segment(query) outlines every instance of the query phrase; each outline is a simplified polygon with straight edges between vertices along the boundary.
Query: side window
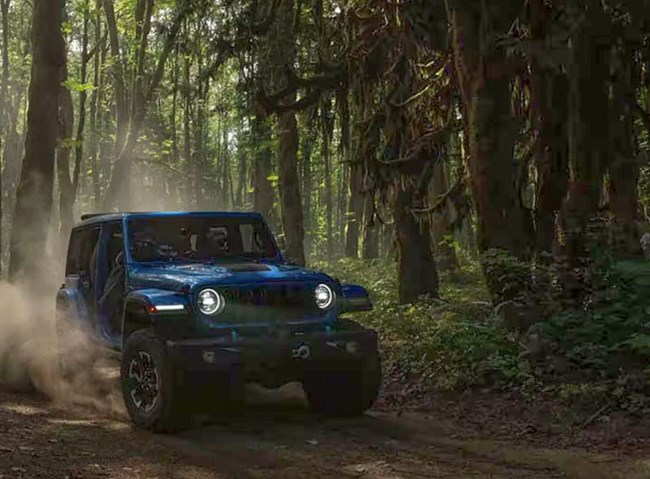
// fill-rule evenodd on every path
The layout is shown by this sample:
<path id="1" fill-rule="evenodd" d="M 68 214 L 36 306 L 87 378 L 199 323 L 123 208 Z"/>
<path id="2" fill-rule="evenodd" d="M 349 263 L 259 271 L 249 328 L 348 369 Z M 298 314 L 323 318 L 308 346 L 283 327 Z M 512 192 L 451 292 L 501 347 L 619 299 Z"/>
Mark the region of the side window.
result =
<path id="1" fill-rule="evenodd" d="M 85 229 L 73 231 L 70 242 L 66 271 L 66 275 L 90 275 L 94 269 L 94 259 L 95 250 L 99 240 L 100 232 L 100 226 Z"/>
<path id="2" fill-rule="evenodd" d="M 70 240 L 67 259 L 66 266 L 66 276 L 77 275 L 79 274 L 80 264 L 81 248 L 82 238 L 85 231 L 79 230 L 73 230 Z"/>

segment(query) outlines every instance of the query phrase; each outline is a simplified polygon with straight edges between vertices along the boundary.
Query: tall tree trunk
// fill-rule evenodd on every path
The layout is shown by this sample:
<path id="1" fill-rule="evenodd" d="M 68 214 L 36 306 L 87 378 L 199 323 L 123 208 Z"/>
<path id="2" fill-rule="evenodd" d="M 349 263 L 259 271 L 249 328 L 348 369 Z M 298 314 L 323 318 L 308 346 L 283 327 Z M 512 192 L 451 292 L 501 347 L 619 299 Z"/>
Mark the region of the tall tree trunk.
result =
<path id="1" fill-rule="evenodd" d="M 179 78 L 180 74 L 179 57 L 179 47 L 177 44 L 174 53 L 174 60 L 171 74 L 172 90 L 172 106 L 170 114 L 171 136 L 172 147 L 171 160 L 173 165 L 178 165 L 179 159 L 178 136 L 178 124 L 177 120 L 178 104 L 178 94 L 180 85 Z"/>
<path id="2" fill-rule="evenodd" d="M 362 185 L 362 174 L 361 169 L 357 163 L 350 165 L 349 180 L 348 205 L 347 206 L 346 223 L 345 252 L 346 256 L 352 258 L 357 258 L 359 254 L 359 246 L 360 226 L 363 214 L 363 199 L 361 195 Z"/>
<path id="3" fill-rule="evenodd" d="M 560 225 L 562 232 L 559 242 L 559 253 L 568 267 L 579 267 L 590 254 L 587 232 L 590 221 L 597 215 L 603 187 L 603 182 L 608 163 L 610 126 L 608 112 L 609 84 L 611 48 L 608 33 L 610 22 L 608 16 L 599 5 L 588 10 L 581 29 L 572 40 L 572 64 L 569 72 L 570 82 L 570 127 L 569 131 L 570 149 L 570 180 L 568 194 L 560 214 Z M 583 290 L 584 284 L 572 281 L 572 285 L 566 283 L 566 289 Z"/>
<path id="4" fill-rule="evenodd" d="M 395 234 L 398 252 L 399 296 L 400 303 L 405 304 L 413 302 L 423 295 L 438 296 L 438 276 L 436 266 L 431 249 L 430 227 L 427 221 L 418 222 L 411 210 L 416 205 L 422 202 L 422 192 L 418 192 L 414 185 L 408 183 L 398 185 L 393 201 L 393 213 L 395 224 Z"/>
<path id="5" fill-rule="evenodd" d="M 193 173 L 194 181 L 193 188 L 195 196 L 195 203 L 200 210 L 204 207 L 204 187 L 203 183 L 204 163 L 205 116 L 205 97 L 206 91 L 200 79 L 197 88 L 197 114 L 194 133 L 195 145 L 193 156 Z M 198 65 L 199 76 L 201 75 L 202 67 L 202 60 L 200 56 L 198 58 Z"/>
<path id="6" fill-rule="evenodd" d="M 285 237 L 285 249 L 287 258 L 301 265 L 305 265 L 303 214 L 299 179 L 297 166 L 299 143 L 298 127 L 295 113 L 291 112 L 280 115 L 278 123 L 280 128 L 279 183 L 280 199 L 282 208 L 282 220 Z"/>
<path id="7" fill-rule="evenodd" d="M 530 251 L 532 225 L 522 203 L 517 182 L 517 167 L 514 157 L 514 149 L 520 126 L 519 122 L 513 119 L 511 109 L 511 77 L 508 73 L 505 49 L 495 46 L 496 35 L 507 33 L 517 16 L 519 9 L 514 2 L 484 2 L 480 0 L 459 0 L 454 2 L 448 1 L 453 34 L 453 41 L 456 70 L 463 98 L 466 126 L 469 137 L 469 160 L 472 192 L 478 218 L 478 245 L 481 252 L 492 250 L 502 251 L 516 258 L 526 259 Z M 489 287 L 496 301 L 501 300 L 503 287 L 500 280 L 501 273 L 488 274 Z M 490 25 L 491 29 L 487 30 L 484 25 Z"/>
<path id="8" fill-rule="evenodd" d="M 272 185 L 269 179 L 273 173 L 272 156 L 272 152 L 270 146 L 271 131 L 268 123 L 268 119 L 264 113 L 258 111 L 253 122 L 254 168 L 254 210 L 263 215 L 266 220 L 273 229 L 278 228 L 274 205 L 275 197 Z"/>
<path id="9" fill-rule="evenodd" d="M 72 149 L 74 121 L 74 111 L 72 95 L 70 90 L 65 84 L 68 80 L 68 65 L 67 56 L 64 56 L 64 64 L 60 73 L 61 85 L 59 100 L 59 144 L 56 153 L 56 163 L 59 192 L 59 211 L 60 215 L 59 240 L 63 243 L 73 224 L 73 213 L 74 195 L 73 186 L 70 176 L 70 158 Z M 67 21 L 66 2 L 64 1 L 63 22 Z M 61 40 L 66 48 L 64 35 L 61 31 Z"/>
<path id="10" fill-rule="evenodd" d="M 455 248 L 450 239 L 453 240 L 453 234 L 450 217 L 451 213 L 450 208 L 448 199 L 441 208 L 433 213 L 432 224 L 432 233 L 436 260 L 439 271 L 454 271 L 458 269 L 458 261 Z M 440 161 L 436 161 L 433 170 L 433 176 L 431 184 L 431 191 L 433 198 L 433 202 L 436 203 L 450 190 L 444 163 Z"/>
<path id="11" fill-rule="evenodd" d="M 240 124 L 238 134 L 238 149 L 237 149 L 239 158 L 238 165 L 238 177 L 237 192 L 235 202 L 237 208 L 243 210 L 246 208 L 248 201 L 247 202 L 248 178 L 248 166 L 247 149 L 243 146 L 245 141 L 243 131 L 243 124 Z"/>
<path id="12" fill-rule="evenodd" d="M 536 252 L 549 260 L 556 237 L 556 217 L 560 210 L 567 193 L 569 169 L 568 146 L 568 118 L 569 85 L 567 75 L 544 67 L 537 57 L 532 60 L 531 95 L 532 123 L 538 134 L 535 155 L 538 178 L 538 185 L 535 216 L 536 238 L 535 244 Z M 546 37 L 548 28 L 555 12 L 542 0 L 531 0 L 532 37 L 542 45 Z"/>
<path id="13" fill-rule="evenodd" d="M 114 155 L 118 157 L 124 146 L 128 130 L 129 117 L 128 102 L 124 61 L 120 50 L 119 35 L 113 0 L 102 0 L 105 13 L 111 56 L 111 66 L 114 85 L 114 95 L 116 107 L 116 120 L 117 128 L 115 138 L 115 148 Z"/>
<path id="14" fill-rule="evenodd" d="M 277 124 L 279 144 L 278 167 L 278 182 L 282 227 L 284 235 L 284 248 L 287 259 L 300 265 L 305 265 L 303 212 L 302 207 L 302 198 L 298 170 L 298 155 L 300 140 L 296 112 L 289 111 L 278 114 L 278 120 Z M 302 4 L 300 1 L 286 0 L 280 3 L 278 14 L 278 20 L 269 38 L 270 59 L 273 65 L 271 78 L 272 88 L 279 88 L 286 76 L 286 70 L 295 63 L 297 52 L 296 40 Z M 291 94 L 281 100 L 286 101 L 295 101 L 295 95 Z"/>
<path id="15" fill-rule="evenodd" d="M 104 99 L 108 97 L 108 92 L 106 87 L 109 83 L 109 76 L 104 67 L 109 63 L 108 59 L 109 48 L 107 40 L 104 40 L 102 45 L 100 65 L 102 65 L 100 72 L 100 84 L 101 88 L 98 89 L 98 117 L 97 124 L 99 125 L 98 132 L 98 150 L 99 176 L 98 181 L 100 195 L 107 187 L 110 176 L 111 163 L 114 151 L 114 141 L 111 141 L 109 133 L 111 129 L 111 113 L 109 108 L 102 108 Z M 101 208 L 101 195 L 97 200 L 97 208 Z"/>
<path id="16" fill-rule="evenodd" d="M 47 243 L 52 205 L 55 152 L 58 133 L 57 125 L 60 88 L 60 82 L 52 79 L 59 79 L 65 60 L 65 48 L 61 37 L 62 0 L 33 0 L 32 35 L 33 54 L 31 78 L 29 92 L 29 107 L 27 119 L 27 136 L 25 144 L 25 154 L 17 193 L 11 240 L 11 258 L 9 274 L 12 281 L 27 280 L 37 287 L 39 278 L 43 278 L 43 257 L 47 250 Z"/>
<path id="17" fill-rule="evenodd" d="M 74 119 L 73 102 L 71 93 L 65 86 L 61 86 L 61 90 L 59 98 L 60 105 L 59 114 L 59 144 L 56 154 L 56 159 L 57 175 L 59 191 L 59 211 L 60 219 L 59 234 L 61 241 L 68 234 L 73 225 L 73 213 L 74 195 L 73 186 L 70 176 L 70 161 L 72 138 Z M 67 68 L 64 66 L 62 70 L 61 78 L 67 79 Z"/>
<path id="18" fill-rule="evenodd" d="M 331 103 L 328 101 L 323 101 L 321 109 L 321 125 L 322 129 L 321 154 L 324 165 L 325 200 L 326 216 L 326 248 L 327 258 L 331 259 L 333 255 L 333 203 L 332 180 L 332 174 L 330 148 L 330 144 L 333 130 L 333 123 L 330 117 L 330 111 Z"/>
<path id="19" fill-rule="evenodd" d="M 337 195 L 336 202 L 337 208 L 336 237 L 337 241 L 336 250 L 345 253 L 346 223 L 346 218 L 348 203 L 347 199 L 349 182 L 349 166 L 342 164 L 344 159 L 340 158 L 338 162 L 340 166 L 336 191 Z"/>
<path id="20" fill-rule="evenodd" d="M 224 126 L 222 134 L 223 150 L 223 168 L 222 172 L 223 180 L 223 188 L 221 194 L 221 202 L 225 210 L 229 210 L 233 202 L 231 201 L 232 187 L 232 183 L 230 159 L 230 150 L 228 142 L 228 132 L 229 134 L 227 119 L 227 115 L 225 115 L 224 122 Z"/>
<path id="21" fill-rule="evenodd" d="M 637 156 L 634 125 L 637 87 L 640 81 L 635 66 L 633 45 L 623 43 L 617 50 L 617 59 L 613 89 L 613 102 L 610 115 L 610 149 L 612 156 L 609 171 L 609 203 L 617 226 L 614 236 L 617 241 L 615 252 L 623 259 L 637 257 L 642 254 L 637 223 L 638 211 L 638 184 L 640 176 L 640 164 Z"/>
<path id="22" fill-rule="evenodd" d="M 376 224 L 374 198 L 368 191 L 363 198 L 364 210 L 363 248 L 362 253 L 362 258 L 365 260 L 371 260 L 379 258 L 379 229 Z"/>
<path id="23" fill-rule="evenodd" d="M 72 182 L 73 204 L 76 198 L 79 187 L 80 176 L 83 159 L 83 147 L 86 116 L 87 91 L 83 87 L 79 94 L 79 109 L 75 145 L 75 158 Z M 83 23 L 81 63 L 80 72 L 80 79 L 82 84 L 85 85 L 87 81 L 87 70 L 89 59 L 88 45 L 89 37 L 89 18 L 90 10 L 89 0 L 85 0 L 84 5 L 84 16 Z M 68 231 L 66 230 L 66 236 Z"/>
<path id="24" fill-rule="evenodd" d="M 192 185 L 194 181 L 194 177 L 192 169 L 192 150 L 191 127 L 192 107 L 193 103 L 192 94 L 192 89 L 190 84 L 191 60 L 189 55 L 184 55 L 183 78 L 183 92 L 184 96 L 183 121 L 183 145 L 184 167 L 188 179 L 189 179 L 186 193 L 184 201 L 188 203 L 188 209 L 192 203 L 198 210 L 198 204 L 196 201 L 196 196 L 191 194 L 194 189 Z"/>
<path id="25" fill-rule="evenodd" d="M 99 143 L 100 137 L 98 130 L 98 114 L 101 103 L 101 94 L 103 89 L 102 76 L 103 61 L 102 26 L 102 21 L 100 11 L 100 0 L 96 0 L 96 9 L 94 23 L 95 29 L 94 40 L 96 47 L 93 70 L 93 90 L 90 103 L 90 127 L 89 156 L 91 164 L 92 185 L 93 197 L 93 206 L 95 210 L 99 207 L 101 193 L 100 186 L 100 180 L 98 160 Z"/>
<path id="26" fill-rule="evenodd" d="M 7 161 L 4 157 L 4 142 L 9 135 L 7 125 L 9 124 L 8 113 L 8 98 L 9 76 L 10 69 L 9 60 L 9 26 L 8 21 L 10 0 L 0 0 L 0 10 L 2 29 L 2 61 L 3 67 L 0 82 L 0 156 L 0 160 Z M 4 229 L 2 225 L 3 219 L 3 202 L 4 188 L 0 193 L 0 273 L 2 270 L 3 248 L 4 243 L 3 239 Z M 0 163 L 0 189 L 3 184 L 2 169 Z"/>
<path id="27" fill-rule="evenodd" d="M 305 255 L 307 259 L 310 255 L 312 250 L 312 241 L 313 237 L 312 228 L 312 197 L 313 193 L 312 166 L 312 156 L 314 147 L 315 139 L 313 132 L 311 130 L 302 137 L 302 173 L 301 177 L 303 208 L 303 220 L 305 232 Z"/>

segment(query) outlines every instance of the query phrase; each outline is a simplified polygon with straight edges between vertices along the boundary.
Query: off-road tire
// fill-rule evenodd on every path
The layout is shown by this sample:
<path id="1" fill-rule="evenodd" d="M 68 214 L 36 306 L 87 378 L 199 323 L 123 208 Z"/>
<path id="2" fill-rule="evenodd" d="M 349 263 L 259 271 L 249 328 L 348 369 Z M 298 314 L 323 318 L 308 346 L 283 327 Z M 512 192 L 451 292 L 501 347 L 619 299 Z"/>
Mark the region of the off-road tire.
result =
<path id="1" fill-rule="evenodd" d="M 359 416 L 372 407 L 379 394 L 382 376 L 380 359 L 377 353 L 368 355 L 358 362 L 341 364 L 333 364 L 323 363 L 312 370 L 306 372 L 303 381 L 303 386 L 310 408 L 317 413 L 335 417 L 350 417 Z"/>
<path id="2" fill-rule="evenodd" d="M 122 352 L 121 363 L 121 387 L 126 408 L 133 422 L 136 426 L 156 432 L 167 433 L 174 433 L 189 427 L 190 421 L 190 415 L 185 402 L 178 373 L 174 370 L 173 365 L 168 356 L 163 342 L 159 340 L 151 329 L 144 329 L 131 334 L 128 338 Z M 129 378 L 129 368 L 132 361 L 139 353 L 145 353 L 150 357 L 156 369 L 158 381 L 158 394 L 156 403 L 151 411 L 145 412 L 138 408 L 131 395 L 134 384 L 133 380 Z"/>

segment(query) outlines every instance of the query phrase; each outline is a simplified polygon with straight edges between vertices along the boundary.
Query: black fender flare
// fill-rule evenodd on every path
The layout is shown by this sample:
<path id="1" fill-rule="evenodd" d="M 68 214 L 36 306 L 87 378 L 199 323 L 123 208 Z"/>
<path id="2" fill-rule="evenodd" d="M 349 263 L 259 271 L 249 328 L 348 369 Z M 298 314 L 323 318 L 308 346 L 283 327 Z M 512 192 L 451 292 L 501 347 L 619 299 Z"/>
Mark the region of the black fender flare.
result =
<path id="1" fill-rule="evenodd" d="M 142 329 L 149 328 L 157 329 L 166 323 L 171 316 L 186 315 L 190 312 L 188 296 L 178 292 L 154 289 L 131 291 L 125 298 L 122 322 L 122 344 L 124 344 L 129 336 L 134 332 Z"/>

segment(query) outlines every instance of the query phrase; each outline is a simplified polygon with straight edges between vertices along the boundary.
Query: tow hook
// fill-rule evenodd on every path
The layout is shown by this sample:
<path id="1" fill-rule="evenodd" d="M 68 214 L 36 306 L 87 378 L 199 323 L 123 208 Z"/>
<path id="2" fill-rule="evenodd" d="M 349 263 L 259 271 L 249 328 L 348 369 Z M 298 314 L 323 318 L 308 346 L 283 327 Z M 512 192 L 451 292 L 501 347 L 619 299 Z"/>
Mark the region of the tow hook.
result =
<path id="1" fill-rule="evenodd" d="M 302 344 L 293 349 L 292 356 L 295 359 L 306 360 L 310 358 L 312 353 L 311 350 L 310 346 L 306 344 Z"/>

